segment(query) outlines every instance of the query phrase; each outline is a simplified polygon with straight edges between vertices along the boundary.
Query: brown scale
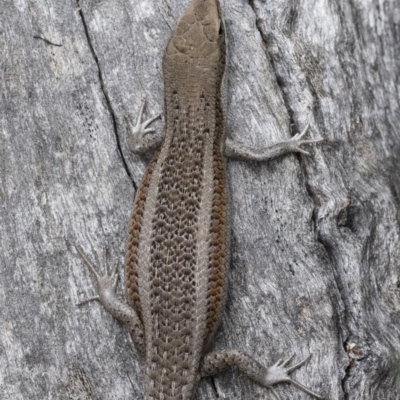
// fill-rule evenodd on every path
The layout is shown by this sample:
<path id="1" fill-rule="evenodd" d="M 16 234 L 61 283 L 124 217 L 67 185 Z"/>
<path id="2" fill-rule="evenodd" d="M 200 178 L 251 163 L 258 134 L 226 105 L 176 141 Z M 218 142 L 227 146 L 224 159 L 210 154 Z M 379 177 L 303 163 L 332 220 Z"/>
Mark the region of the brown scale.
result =
<path id="1" fill-rule="evenodd" d="M 138 290 L 138 274 L 137 255 L 136 255 L 138 243 L 138 237 L 140 233 L 140 229 L 147 193 L 149 186 L 150 179 L 159 156 L 159 152 L 156 152 L 144 174 L 143 178 L 139 187 L 131 217 L 129 229 L 129 233 L 127 253 L 125 264 L 126 266 L 126 282 L 128 293 L 128 299 L 132 304 L 141 319 L 141 308 Z"/>

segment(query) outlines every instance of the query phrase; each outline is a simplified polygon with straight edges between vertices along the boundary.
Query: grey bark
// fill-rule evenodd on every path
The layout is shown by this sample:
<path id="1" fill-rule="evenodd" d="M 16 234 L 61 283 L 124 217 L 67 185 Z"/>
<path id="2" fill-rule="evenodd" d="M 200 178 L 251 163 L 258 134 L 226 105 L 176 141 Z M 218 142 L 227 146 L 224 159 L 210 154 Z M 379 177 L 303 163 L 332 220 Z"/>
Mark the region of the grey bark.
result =
<path id="1" fill-rule="evenodd" d="M 399 112 L 400 6 L 397 0 L 344 1 L 226 0 L 222 2 L 230 43 L 229 127 L 232 137 L 260 146 L 287 138 L 310 122 L 312 137 L 325 137 L 325 143 L 311 147 L 312 157 L 290 155 L 265 164 L 229 161 L 229 173 L 233 207 L 233 249 L 229 300 L 213 349 L 231 347 L 245 350 L 267 366 L 295 351 L 297 360 L 313 352 L 311 362 L 292 374 L 296 379 L 329 399 L 400 399 L 400 218 L 400 161 Z M 148 116 L 163 111 L 161 57 L 172 27 L 189 1 L 157 0 L 57 1 L 3 0 L 0 12 L 1 79 L 0 120 L 0 247 L 0 399 L 134 399 L 143 397 L 140 364 L 127 332 L 96 303 L 78 307 L 77 302 L 94 294 L 94 281 L 73 246 L 79 243 L 93 259 L 100 261 L 103 247 L 109 247 L 111 263 L 119 262 L 122 277 L 127 226 L 134 195 L 148 158 L 129 154 L 124 116 L 135 118 L 142 97 L 148 101 Z M 233 371 L 202 381 L 197 393 L 200 399 L 268 399 L 271 393 Z M 284 399 L 308 399 L 307 395 L 286 384 L 275 387 Z"/>

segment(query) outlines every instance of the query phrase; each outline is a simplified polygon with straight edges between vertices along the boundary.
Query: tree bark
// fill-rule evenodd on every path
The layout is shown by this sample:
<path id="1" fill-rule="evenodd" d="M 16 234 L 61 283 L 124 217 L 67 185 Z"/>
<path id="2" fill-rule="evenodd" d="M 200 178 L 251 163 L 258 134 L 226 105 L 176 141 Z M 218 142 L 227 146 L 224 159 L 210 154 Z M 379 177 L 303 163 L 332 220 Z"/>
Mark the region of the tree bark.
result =
<path id="1" fill-rule="evenodd" d="M 231 137 L 259 147 L 288 138 L 310 123 L 310 137 L 324 137 L 324 143 L 308 147 L 311 157 L 293 154 L 263 164 L 229 161 L 229 176 L 232 195 L 233 229 L 232 258 L 228 304 L 213 349 L 231 347 L 245 350 L 267 366 L 295 352 L 297 361 L 312 353 L 310 362 L 292 374 L 295 379 L 329 399 L 400 399 L 400 169 L 399 105 L 400 5 L 396 0 L 353 0 L 349 1 L 221 0 L 230 44 L 229 126 Z M 1 79 L 0 118 L 0 224 L 1 230 L 0 399 L 143 399 L 140 361 L 126 330 L 98 304 L 76 305 L 79 301 L 94 294 L 94 281 L 73 246 L 79 243 L 99 266 L 104 246 L 109 249 L 111 265 L 118 262 L 122 279 L 127 228 L 134 195 L 149 158 L 130 154 L 127 146 L 125 116 L 135 119 L 142 98 L 147 100 L 147 116 L 162 112 L 163 96 L 161 58 L 171 30 L 189 1 L 165 0 L 60 1 L 4 0 L 0 12 Z M 270 399 L 272 394 L 233 370 L 201 381 L 197 399 Z M 308 395 L 287 384 L 275 388 L 284 399 L 309 399 Z"/>

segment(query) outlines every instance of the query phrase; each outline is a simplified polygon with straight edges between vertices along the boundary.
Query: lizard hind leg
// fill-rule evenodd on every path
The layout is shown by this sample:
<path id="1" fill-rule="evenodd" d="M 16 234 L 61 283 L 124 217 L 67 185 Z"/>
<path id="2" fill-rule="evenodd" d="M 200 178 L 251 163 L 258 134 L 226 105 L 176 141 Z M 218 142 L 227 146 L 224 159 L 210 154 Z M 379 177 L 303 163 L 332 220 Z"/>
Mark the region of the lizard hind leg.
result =
<path id="1" fill-rule="evenodd" d="M 276 399 L 280 400 L 278 393 L 273 389 L 273 385 L 280 383 L 290 383 L 311 396 L 317 399 L 324 399 L 320 396 L 298 382 L 289 377 L 289 373 L 302 366 L 310 359 L 310 355 L 300 362 L 287 368 L 294 355 L 283 361 L 281 359 L 270 368 L 266 368 L 246 353 L 235 349 L 225 349 L 207 354 L 203 360 L 200 371 L 201 376 L 210 376 L 222 371 L 229 367 L 237 367 L 243 373 L 251 379 L 255 381 L 259 384 L 270 389 Z"/>
<path id="2" fill-rule="evenodd" d="M 97 295 L 82 301 L 77 304 L 82 305 L 92 301 L 99 301 L 112 316 L 122 322 L 127 328 L 137 348 L 143 353 L 145 345 L 144 338 L 144 330 L 143 325 L 136 312 L 133 308 L 119 299 L 115 291 L 118 279 L 117 268 L 117 263 L 110 274 L 107 272 L 107 264 L 106 249 L 103 253 L 103 260 L 105 273 L 102 277 L 98 272 L 97 269 L 83 251 L 80 246 L 75 246 L 77 251 L 94 276 L 97 284 Z"/>

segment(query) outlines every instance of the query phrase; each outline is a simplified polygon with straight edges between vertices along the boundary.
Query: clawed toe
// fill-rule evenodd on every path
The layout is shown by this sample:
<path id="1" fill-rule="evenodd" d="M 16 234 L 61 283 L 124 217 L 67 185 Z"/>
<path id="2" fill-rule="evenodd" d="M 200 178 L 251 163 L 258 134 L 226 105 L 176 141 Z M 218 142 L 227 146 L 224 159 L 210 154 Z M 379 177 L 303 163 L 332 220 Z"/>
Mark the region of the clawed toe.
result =
<path id="1" fill-rule="evenodd" d="M 291 361 L 295 356 L 295 354 L 292 354 L 287 360 L 282 363 L 283 368 L 284 367 L 291 362 Z"/>
<path id="2" fill-rule="evenodd" d="M 270 389 L 273 395 L 276 400 L 282 400 L 278 393 L 271 387 Z"/>
<path id="3" fill-rule="evenodd" d="M 78 306 L 79 306 L 83 305 L 92 301 L 99 301 L 100 299 L 101 298 L 97 295 L 92 297 L 91 297 L 81 301 L 76 304 Z"/>
<path id="4" fill-rule="evenodd" d="M 154 117 L 149 119 L 142 123 L 142 127 L 145 128 L 151 124 L 154 121 L 160 118 L 161 118 L 161 114 L 159 114 Z M 144 129 L 144 133 L 156 132 L 154 128 L 147 128 L 149 129 Z"/>
<path id="5" fill-rule="evenodd" d="M 308 130 L 310 125 L 309 126 L 309 122 L 300 134 L 299 136 L 299 140 L 300 139 L 305 135 Z"/>
<path id="6" fill-rule="evenodd" d="M 296 133 L 290 140 L 294 141 L 299 140 L 305 135 L 309 128 L 309 124 L 308 123 L 301 133 Z"/>
<path id="7" fill-rule="evenodd" d="M 302 144 L 308 144 L 319 143 L 325 140 L 323 139 L 325 138 L 319 138 L 317 139 L 302 140 L 301 143 Z"/>
<path id="8" fill-rule="evenodd" d="M 306 358 L 298 363 L 287 369 L 288 374 L 289 373 L 296 369 L 300 367 L 307 362 L 308 362 L 312 355 L 310 353 Z M 292 357 L 293 359 L 293 356 Z"/>
<path id="9" fill-rule="evenodd" d="M 88 267 L 95 277 L 97 281 L 101 278 L 100 277 L 96 270 L 96 269 L 92 263 L 83 251 L 81 247 L 79 245 L 75 245 L 75 247 L 79 254 L 81 256 L 85 263 Z"/>

